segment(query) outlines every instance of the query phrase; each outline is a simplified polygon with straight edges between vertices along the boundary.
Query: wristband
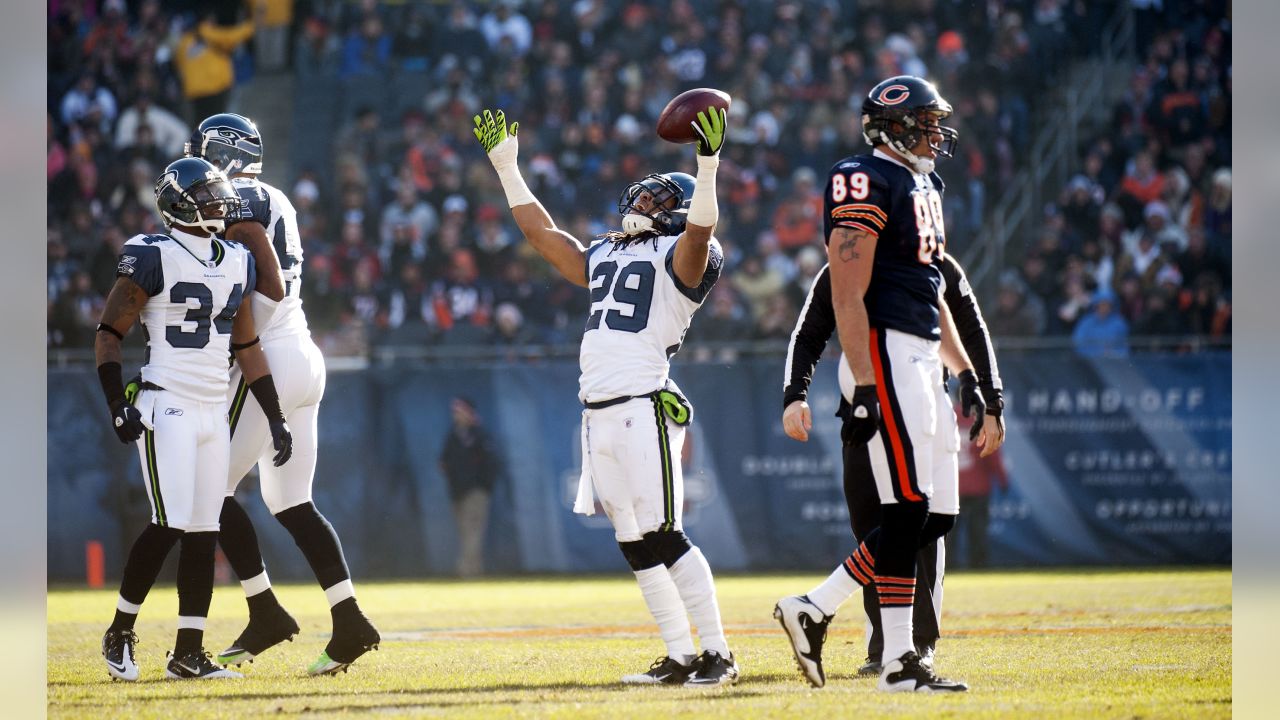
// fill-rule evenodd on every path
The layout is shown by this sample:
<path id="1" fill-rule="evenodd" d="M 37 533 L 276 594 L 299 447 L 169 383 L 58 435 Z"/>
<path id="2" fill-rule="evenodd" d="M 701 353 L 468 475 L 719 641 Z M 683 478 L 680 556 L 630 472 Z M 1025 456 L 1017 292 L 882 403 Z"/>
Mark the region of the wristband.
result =
<path id="1" fill-rule="evenodd" d="M 231 343 L 230 348 L 233 352 L 237 352 L 253 346 L 259 343 L 261 337 L 255 336 L 251 341 L 244 343 Z"/>
<path id="2" fill-rule="evenodd" d="M 277 392 L 271 375 L 267 374 L 249 384 L 248 387 L 263 410 L 268 420 L 285 420 L 280 406 Z"/>
<path id="3" fill-rule="evenodd" d="M 528 187 L 519 170 L 518 166 L 514 163 L 500 167 L 495 166 L 501 184 L 506 195 L 510 208 L 536 202 L 536 199 Z"/>
<path id="4" fill-rule="evenodd" d="M 100 382 L 109 407 L 113 410 L 126 401 L 122 375 L 122 365 L 118 362 L 110 361 L 103 363 L 97 367 Z"/>
<path id="5" fill-rule="evenodd" d="M 719 155 L 706 156 L 698 155 L 697 159 L 698 169 L 694 192 L 686 218 L 686 222 L 705 227 L 714 227 L 718 220 L 718 207 L 716 193 L 716 178 L 719 162 Z"/>
<path id="6" fill-rule="evenodd" d="M 124 340 L 124 335 L 111 325 L 104 323 L 98 323 L 96 330 L 98 332 L 106 332 L 115 336 L 122 341 Z"/>

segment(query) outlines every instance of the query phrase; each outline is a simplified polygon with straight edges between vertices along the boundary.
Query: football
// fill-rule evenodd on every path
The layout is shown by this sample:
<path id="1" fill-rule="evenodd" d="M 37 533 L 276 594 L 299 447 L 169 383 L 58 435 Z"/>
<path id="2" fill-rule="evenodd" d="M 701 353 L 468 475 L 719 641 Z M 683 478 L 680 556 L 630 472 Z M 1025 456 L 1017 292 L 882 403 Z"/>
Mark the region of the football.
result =
<path id="1" fill-rule="evenodd" d="M 659 137 L 670 142 L 682 144 L 695 143 L 697 138 L 691 126 L 697 119 L 697 113 L 713 106 L 727 110 L 732 102 L 730 96 L 722 91 L 710 88 L 695 88 L 679 94 L 668 103 L 661 113 L 657 123 L 657 133 Z"/>

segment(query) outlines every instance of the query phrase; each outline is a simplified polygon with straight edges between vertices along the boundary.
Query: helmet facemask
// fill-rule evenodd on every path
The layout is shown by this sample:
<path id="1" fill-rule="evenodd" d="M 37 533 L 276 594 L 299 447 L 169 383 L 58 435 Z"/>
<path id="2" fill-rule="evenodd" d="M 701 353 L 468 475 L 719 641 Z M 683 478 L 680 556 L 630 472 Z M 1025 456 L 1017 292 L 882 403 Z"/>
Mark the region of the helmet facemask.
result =
<path id="1" fill-rule="evenodd" d="M 907 159 L 917 172 L 928 173 L 934 170 L 934 159 L 927 157 L 917 156 L 914 151 L 922 138 L 927 138 L 930 148 L 940 157 L 952 158 L 958 139 L 958 132 L 953 128 L 943 126 L 940 122 L 950 116 L 949 106 L 944 109 L 925 108 L 913 110 L 883 111 L 876 117 L 866 114 L 862 117 L 864 138 L 870 145 L 884 144 Z M 943 139 L 935 144 L 934 137 L 940 135 Z"/>
<path id="2" fill-rule="evenodd" d="M 203 231 L 212 234 L 221 234 L 225 229 L 226 220 L 233 218 L 240 208 L 240 199 L 224 175 L 218 173 L 213 177 L 196 182 L 185 188 L 178 184 L 176 173 L 168 172 L 157 181 L 156 191 L 158 208 L 167 227 L 179 226 Z"/>

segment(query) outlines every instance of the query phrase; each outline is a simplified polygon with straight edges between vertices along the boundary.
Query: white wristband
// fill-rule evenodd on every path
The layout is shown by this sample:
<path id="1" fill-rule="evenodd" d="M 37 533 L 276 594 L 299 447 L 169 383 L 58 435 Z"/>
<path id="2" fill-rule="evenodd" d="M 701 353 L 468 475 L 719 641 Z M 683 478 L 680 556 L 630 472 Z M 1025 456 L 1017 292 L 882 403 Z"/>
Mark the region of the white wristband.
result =
<path id="1" fill-rule="evenodd" d="M 510 208 L 536 202 L 536 199 L 525 182 L 516 163 L 500 168 L 496 168 L 500 182 L 507 197 Z"/>
<path id="2" fill-rule="evenodd" d="M 698 167 L 695 189 L 687 215 L 687 222 L 704 227 L 714 227 L 718 220 L 718 208 L 716 192 L 716 178 L 719 162 L 719 155 L 705 156 L 698 155 L 697 159 Z"/>

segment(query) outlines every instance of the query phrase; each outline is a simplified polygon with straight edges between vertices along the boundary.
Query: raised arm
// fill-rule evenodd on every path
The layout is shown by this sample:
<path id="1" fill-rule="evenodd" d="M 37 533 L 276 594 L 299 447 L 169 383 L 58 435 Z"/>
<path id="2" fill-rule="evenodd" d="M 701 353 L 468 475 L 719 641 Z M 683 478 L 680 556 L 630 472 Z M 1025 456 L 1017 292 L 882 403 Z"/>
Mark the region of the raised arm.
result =
<path id="1" fill-rule="evenodd" d="M 508 128 L 504 113 L 500 110 L 495 114 L 485 109 L 482 114 L 474 117 L 475 128 L 473 132 L 485 150 L 498 175 L 516 223 L 529 244 L 571 283 L 583 287 L 589 286 L 586 274 L 586 249 L 578 239 L 558 228 L 548 213 L 528 188 L 517 165 L 518 147 L 517 135 L 519 123 L 514 123 Z"/>
<path id="2" fill-rule="evenodd" d="M 246 219 L 227 226 L 225 234 L 226 239 L 244 244 L 254 255 L 257 276 L 256 291 L 272 301 L 279 302 L 284 298 L 284 283 L 279 259 L 263 225 L 256 221 Z"/>
<path id="3" fill-rule="evenodd" d="M 676 245 L 672 266 L 677 278 L 687 287 L 696 287 L 702 282 L 710 255 L 709 244 L 718 220 L 718 206 L 716 192 L 716 178 L 719 162 L 719 153 L 725 138 L 727 114 L 724 109 L 710 107 L 705 111 L 698 113 L 697 122 L 691 123 L 698 138 L 696 145 L 698 170 L 694 192 L 688 212 L 685 231 Z"/>

